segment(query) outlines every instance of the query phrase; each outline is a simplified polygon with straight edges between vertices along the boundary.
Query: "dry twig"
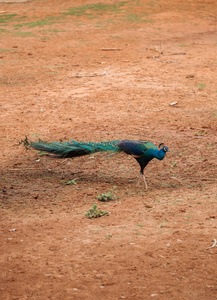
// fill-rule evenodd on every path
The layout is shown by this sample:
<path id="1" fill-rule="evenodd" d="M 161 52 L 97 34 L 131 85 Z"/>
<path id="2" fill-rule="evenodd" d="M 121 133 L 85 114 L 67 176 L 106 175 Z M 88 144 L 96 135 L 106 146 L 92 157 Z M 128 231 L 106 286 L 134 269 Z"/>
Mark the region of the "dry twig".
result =
<path id="1" fill-rule="evenodd" d="M 102 48 L 99 50 L 104 51 L 120 51 L 123 49 L 115 48 Z"/>
<path id="2" fill-rule="evenodd" d="M 160 62 L 164 63 L 173 64 L 180 64 L 180 62 L 174 61 L 175 60 L 171 61 L 170 61 L 159 59 L 159 56 L 152 56 L 153 59 Z"/>
<path id="3" fill-rule="evenodd" d="M 217 247 L 217 240 L 215 238 L 214 241 L 213 245 L 205 249 L 209 249 L 212 248 Z"/>
<path id="4" fill-rule="evenodd" d="M 106 75 L 107 71 L 112 67 L 109 67 L 108 69 L 101 73 L 97 73 L 87 74 L 80 74 L 68 76 L 71 77 L 81 78 L 84 77 L 91 77 L 102 76 Z"/>

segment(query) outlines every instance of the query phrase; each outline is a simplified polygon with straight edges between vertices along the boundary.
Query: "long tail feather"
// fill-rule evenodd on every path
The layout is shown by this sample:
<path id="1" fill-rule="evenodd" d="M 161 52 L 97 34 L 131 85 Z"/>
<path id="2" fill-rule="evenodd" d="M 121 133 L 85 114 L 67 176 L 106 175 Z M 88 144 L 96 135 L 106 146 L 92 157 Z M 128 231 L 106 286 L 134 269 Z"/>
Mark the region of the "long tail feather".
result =
<path id="1" fill-rule="evenodd" d="M 58 142 L 48 143 L 40 141 L 38 142 L 30 142 L 30 147 L 40 151 L 44 151 L 56 155 L 61 158 L 74 157 L 76 157 L 91 154 L 96 152 L 113 151 L 121 151 L 121 150 L 117 145 L 118 141 L 103 142 L 99 143 L 95 143 L 87 142 L 89 143 L 81 142 L 76 142 L 72 140 L 71 142 Z"/>

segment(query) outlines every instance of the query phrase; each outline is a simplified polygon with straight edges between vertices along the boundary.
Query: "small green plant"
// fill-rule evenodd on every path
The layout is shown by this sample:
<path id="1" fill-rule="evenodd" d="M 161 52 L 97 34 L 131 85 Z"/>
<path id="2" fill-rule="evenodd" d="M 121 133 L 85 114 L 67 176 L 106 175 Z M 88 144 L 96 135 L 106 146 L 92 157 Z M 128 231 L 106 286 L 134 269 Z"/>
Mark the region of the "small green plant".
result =
<path id="1" fill-rule="evenodd" d="M 114 186 L 113 189 L 112 189 L 107 193 L 98 194 L 97 198 L 99 201 L 106 202 L 114 200 L 118 197 L 113 193 L 116 188 L 116 186 Z"/>
<path id="2" fill-rule="evenodd" d="M 125 18 L 126 21 L 134 23 L 150 22 L 154 22 L 152 20 L 145 18 L 148 16 L 144 14 L 145 15 L 131 14 L 133 13 L 126 15 Z"/>
<path id="3" fill-rule="evenodd" d="M 144 225 L 142 223 L 140 224 L 136 225 L 142 228 Z"/>
<path id="4" fill-rule="evenodd" d="M 85 214 L 86 217 L 90 219 L 95 218 L 97 218 L 108 215 L 110 213 L 106 211 L 102 211 L 98 209 L 96 204 L 93 204 L 93 207 L 86 213 Z"/>
<path id="5" fill-rule="evenodd" d="M 77 184 L 75 180 L 74 178 L 74 180 L 64 181 L 66 180 L 61 180 L 61 183 L 64 185 L 76 185 Z"/>
<path id="6" fill-rule="evenodd" d="M 202 89 L 206 87 L 206 84 L 202 83 L 198 84 L 197 86 Z"/>
<path id="7" fill-rule="evenodd" d="M 206 131 L 201 130 L 203 131 L 195 132 L 194 135 L 197 136 L 204 136 L 205 132 Z"/>
<path id="8" fill-rule="evenodd" d="M 43 151 L 37 151 L 38 155 L 42 156 L 40 157 L 47 156 L 47 153 Z"/>
<path id="9" fill-rule="evenodd" d="M 99 194 L 97 197 L 97 198 L 99 201 L 106 202 L 113 200 L 117 197 L 111 193 L 113 192 L 107 192 L 109 193 Z"/>
<path id="10" fill-rule="evenodd" d="M 12 50 L 13 49 L 3 48 L 5 49 L 0 49 L 1 52 L 8 52 Z"/>
<path id="11" fill-rule="evenodd" d="M 109 241 L 112 237 L 112 235 L 111 234 L 107 234 L 106 237 Z"/>

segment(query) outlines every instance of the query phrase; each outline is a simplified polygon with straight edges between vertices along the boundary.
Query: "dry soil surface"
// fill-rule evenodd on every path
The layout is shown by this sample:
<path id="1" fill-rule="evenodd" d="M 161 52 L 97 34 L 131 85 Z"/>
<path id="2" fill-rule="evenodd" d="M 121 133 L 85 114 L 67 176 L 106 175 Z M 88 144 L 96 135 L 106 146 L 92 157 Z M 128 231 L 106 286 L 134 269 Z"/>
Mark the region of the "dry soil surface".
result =
<path id="1" fill-rule="evenodd" d="M 215 0 L 177 0 L 95 1 L 44 0 L 21 3 L 0 3 L 0 130 L 1 152 L 0 189 L 0 299 L 79 299 L 213 299 L 217 299 L 217 194 L 216 148 L 217 110 L 216 106 L 217 88 L 217 5 Z M 56 159 L 18 145 L 26 135 L 32 140 L 42 139 L 48 141 L 70 140 L 87 141 L 102 141 L 126 139 L 151 141 L 157 145 L 162 142 L 171 149 L 163 161 L 153 160 L 144 171 L 150 189 L 145 192 L 144 183 L 139 179 L 139 166 L 132 157 L 120 154 L 115 155 L 101 154 L 73 159 Z M 96 203 L 100 209 L 110 212 L 109 216 L 89 220 L 84 214 Z M 98 201 L 97 194 L 112 193 L 113 200 L 105 203 Z"/>

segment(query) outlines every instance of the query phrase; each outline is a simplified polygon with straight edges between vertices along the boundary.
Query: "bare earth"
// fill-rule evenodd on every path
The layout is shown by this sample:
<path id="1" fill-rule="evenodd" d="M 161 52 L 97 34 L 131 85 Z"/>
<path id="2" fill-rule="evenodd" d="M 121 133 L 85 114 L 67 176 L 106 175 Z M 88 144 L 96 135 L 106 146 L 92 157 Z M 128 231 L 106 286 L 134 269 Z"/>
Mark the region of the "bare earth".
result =
<path id="1" fill-rule="evenodd" d="M 215 0 L 172 0 L 144 0 L 120 2 L 110 1 L 81 1 L 42 0 L 23 3 L 0 3 L 0 69 L 0 139 L 1 143 L 0 204 L 0 299 L 95 299 L 217 299 L 217 248 L 215 244 L 217 237 L 217 179 L 216 150 L 217 110 L 216 106 L 217 88 L 217 6 Z M 133 158 L 123 155 L 98 154 L 90 157 L 59 160 L 35 151 L 26 151 L 18 142 L 27 136 L 32 140 L 42 139 L 49 141 L 69 140 L 88 141 L 104 141 L 122 139 L 149 140 L 157 145 L 162 142 L 171 149 L 163 161 L 153 160 L 144 171 L 149 187 L 147 193 L 139 174 L 139 166 Z M 95 202 L 100 209 L 110 212 L 109 216 L 91 220 L 84 216 Z M 110 192 L 117 197 L 113 201 L 104 203 L 97 200 L 97 195 Z M 76 184 L 64 185 L 69 180 L 75 180 Z"/>

